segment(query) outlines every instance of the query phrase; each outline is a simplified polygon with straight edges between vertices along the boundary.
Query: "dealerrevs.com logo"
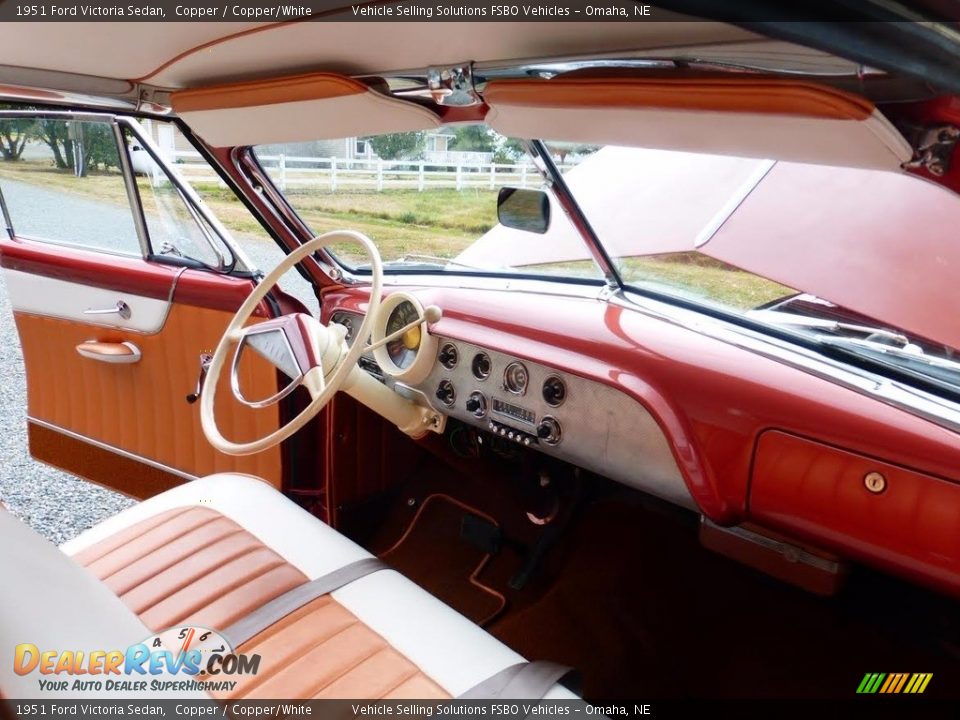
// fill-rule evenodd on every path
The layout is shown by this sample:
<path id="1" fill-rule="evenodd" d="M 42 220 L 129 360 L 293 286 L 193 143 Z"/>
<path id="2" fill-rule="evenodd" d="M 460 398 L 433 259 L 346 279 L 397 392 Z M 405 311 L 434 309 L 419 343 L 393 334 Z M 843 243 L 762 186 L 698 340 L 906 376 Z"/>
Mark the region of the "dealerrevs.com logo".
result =
<path id="1" fill-rule="evenodd" d="M 223 676 L 256 675 L 262 658 L 257 654 L 236 653 L 228 641 L 215 630 L 196 626 L 185 626 L 167 629 L 123 650 L 44 650 L 28 642 L 15 646 L 14 671 L 20 675 L 38 674 L 39 690 L 47 692 L 84 691 L 132 692 L 147 691 L 232 691 L 238 683 Z"/>

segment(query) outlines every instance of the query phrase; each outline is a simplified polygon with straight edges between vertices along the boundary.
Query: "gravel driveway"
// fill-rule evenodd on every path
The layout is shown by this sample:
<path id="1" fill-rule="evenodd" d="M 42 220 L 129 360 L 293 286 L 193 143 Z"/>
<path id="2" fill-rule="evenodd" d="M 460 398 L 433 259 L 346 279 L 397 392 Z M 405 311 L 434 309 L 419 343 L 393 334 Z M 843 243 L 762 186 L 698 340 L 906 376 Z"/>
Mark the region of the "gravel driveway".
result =
<path id="1" fill-rule="evenodd" d="M 133 504 L 131 499 L 37 462 L 29 456 L 26 431 L 26 389 L 23 359 L 4 280 L 0 277 L 0 371 L 4 379 L 0 386 L 0 497 L 14 514 L 26 521 L 38 532 L 58 545 L 103 519 Z"/>
<path id="2" fill-rule="evenodd" d="M 35 461 L 29 456 L 26 433 L 26 389 L 23 359 L 4 280 L 0 273 L 0 372 L 4 380 L 0 384 L 0 497 L 12 512 L 54 543 L 62 543 L 102 520 L 133 504 L 131 499 Z M 284 256 L 274 242 L 251 236 L 235 236 L 236 240 L 255 264 L 270 270 Z M 302 299 L 315 312 L 317 303 L 306 282 L 293 272 L 284 277 L 284 288 Z"/>

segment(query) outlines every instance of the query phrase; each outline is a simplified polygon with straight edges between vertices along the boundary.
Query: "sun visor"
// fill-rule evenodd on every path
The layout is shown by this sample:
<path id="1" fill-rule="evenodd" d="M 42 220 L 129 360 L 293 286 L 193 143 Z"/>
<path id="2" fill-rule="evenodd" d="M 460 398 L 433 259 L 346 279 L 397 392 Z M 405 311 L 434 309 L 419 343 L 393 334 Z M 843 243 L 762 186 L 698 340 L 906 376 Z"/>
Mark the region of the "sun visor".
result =
<path id="1" fill-rule="evenodd" d="M 211 145 L 223 147 L 330 139 L 429 129 L 439 126 L 439 118 L 428 110 L 412 103 L 388 97 L 351 78 L 331 73 L 313 73 L 296 76 L 175 91 L 171 97 L 172 108 L 183 120 Z"/>
<path id="2" fill-rule="evenodd" d="M 619 145 L 864 168 L 895 169 L 912 157 L 912 149 L 899 132 L 870 102 L 862 97 L 813 83 L 753 78 L 713 79 L 561 78 L 549 79 L 491 80 L 483 95 L 491 109 L 486 119 L 493 128 L 506 136 L 599 144 Z"/>

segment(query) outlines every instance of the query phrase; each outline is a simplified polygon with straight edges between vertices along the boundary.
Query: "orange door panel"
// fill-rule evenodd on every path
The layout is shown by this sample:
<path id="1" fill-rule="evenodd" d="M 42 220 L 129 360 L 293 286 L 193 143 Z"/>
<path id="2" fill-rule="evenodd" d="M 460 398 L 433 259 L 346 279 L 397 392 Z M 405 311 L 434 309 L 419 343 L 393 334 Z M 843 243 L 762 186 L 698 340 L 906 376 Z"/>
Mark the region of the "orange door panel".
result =
<path id="1" fill-rule="evenodd" d="M 22 347 L 27 377 L 28 430 L 33 457 L 136 497 L 147 497 L 193 477 L 224 471 L 251 473 L 281 487 L 281 449 L 237 458 L 217 452 L 209 445 L 200 428 L 199 403 L 189 404 L 186 397 L 196 389 L 202 353 L 212 353 L 234 312 L 252 287 L 249 280 L 78 251 L 65 252 L 29 243 L 2 241 L 0 252 Z M 233 398 L 225 372 L 217 391 L 217 420 L 226 436 L 241 441 L 265 435 L 278 427 L 278 406 L 256 410 L 240 404 Z M 243 386 L 263 398 L 277 390 L 276 372 L 265 364 L 244 364 Z M 108 310 L 121 301 L 127 306 L 127 318 L 118 313 L 88 314 L 92 310 Z"/>

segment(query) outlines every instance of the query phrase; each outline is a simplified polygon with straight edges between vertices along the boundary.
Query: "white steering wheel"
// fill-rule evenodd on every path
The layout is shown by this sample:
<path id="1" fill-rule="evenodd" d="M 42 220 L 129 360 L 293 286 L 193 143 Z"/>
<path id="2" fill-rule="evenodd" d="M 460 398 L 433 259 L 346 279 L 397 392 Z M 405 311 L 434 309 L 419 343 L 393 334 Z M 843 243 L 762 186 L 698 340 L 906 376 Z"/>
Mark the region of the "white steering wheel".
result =
<path id="1" fill-rule="evenodd" d="M 200 399 L 200 419 L 205 436 L 216 449 L 229 455 L 245 455 L 263 451 L 287 439 L 317 415 L 344 383 L 365 350 L 380 303 L 383 275 L 381 259 L 377 248 L 369 238 L 359 232 L 338 230 L 315 237 L 291 253 L 259 283 L 237 311 L 225 331 L 212 357 Z M 348 350 L 345 341 L 346 329 L 339 325 L 324 326 L 312 315 L 296 313 L 244 327 L 253 312 L 284 274 L 303 258 L 331 244 L 345 240 L 354 242 L 362 247 L 370 261 L 371 283 L 369 306 Z M 294 418 L 268 435 L 248 442 L 233 442 L 224 438 L 217 425 L 214 411 L 217 385 L 231 344 L 236 344 L 231 386 L 234 394 L 240 402 L 253 407 L 265 407 L 274 404 L 301 385 L 309 391 L 312 401 Z M 291 378 L 291 384 L 273 397 L 261 402 L 252 402 L 243 397 L 238 385 L 236 373 L 240 354 L 245 345 L 250 345 Z"/>

